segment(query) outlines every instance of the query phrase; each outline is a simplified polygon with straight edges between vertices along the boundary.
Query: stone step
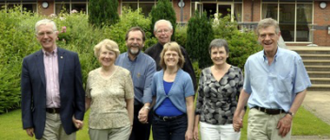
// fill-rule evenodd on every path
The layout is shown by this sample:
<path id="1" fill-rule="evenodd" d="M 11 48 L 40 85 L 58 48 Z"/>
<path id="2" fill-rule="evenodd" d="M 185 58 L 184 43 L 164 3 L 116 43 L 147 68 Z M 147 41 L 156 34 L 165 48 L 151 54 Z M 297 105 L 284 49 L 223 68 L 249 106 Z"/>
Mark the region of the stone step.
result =
<path id="1" fill-rule="evenodd" d="M 306 65 L 319 65 L 330 66 L 330 60 L 303 60 L 305 66 Z"/>
<path id="2" fill-rule="evenodd" d="M 330 54 L 300 54 L 300 56 L 301 56 L 303 60 L 330 60 Z"/>
<path id="3" fill-rule="evenodd" d="M 307 71 L 308 74 L 310 78 L 330 78 L 330 72 L 328 71 Z"/>
<path id="4" fill-rule="evenodd" d="M 330 85 L 328 84 L 311 84 L 313 85 L 306 90 L 310 91 L 330 91 Z"/>
<path id="5" fill-rule="evenodd" d="M 330 71 L 330 66 L 324 65 L 305 65 L 306 70 L 309 71 Z"/>
<path id="6" fill-rule="evenodd" d="M 326 84 L 330 85 L 330 78 L 310 78 L 310 79 L 313 85 L 314 84 Z"/>
<path id="7" fill-rule="evenodd" d="M 313 47 L 301 46 L 303 47 L 295 46 L 291 46 L 287 48 L 294 51 L 295 51 L 299 54 L 301 55 L 304 54 L 330 54 L 330 48 L 328 47 Z"/>

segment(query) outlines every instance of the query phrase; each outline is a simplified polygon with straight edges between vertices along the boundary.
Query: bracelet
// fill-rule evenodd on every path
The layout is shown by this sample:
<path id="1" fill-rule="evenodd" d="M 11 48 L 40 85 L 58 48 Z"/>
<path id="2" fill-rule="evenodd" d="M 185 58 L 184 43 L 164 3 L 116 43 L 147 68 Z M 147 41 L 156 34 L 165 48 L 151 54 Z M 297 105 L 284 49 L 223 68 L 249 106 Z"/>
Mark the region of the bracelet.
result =
<path id="1" fill-rule="evenodd" d="M 148 106 L 143 107 L 148 110 L 150 110 L 150 107 Z"/>

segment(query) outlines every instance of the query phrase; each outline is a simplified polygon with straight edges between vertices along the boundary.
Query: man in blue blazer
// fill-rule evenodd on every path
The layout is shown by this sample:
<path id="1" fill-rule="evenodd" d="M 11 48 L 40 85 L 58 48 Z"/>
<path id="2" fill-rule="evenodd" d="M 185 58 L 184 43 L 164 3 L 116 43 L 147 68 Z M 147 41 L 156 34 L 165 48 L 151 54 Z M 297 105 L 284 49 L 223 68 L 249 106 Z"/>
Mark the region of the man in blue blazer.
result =
<path id="1" fill-rule="evenodd" d="M 22 103 L 21 103 L 23 127 L 26 131 L 28 135 L 32 137 L 35 134 L 36 139 L 75 140 L 76 138 L 76 131 L 82 128 L 85 109 L 85 94 L 82 85 L 82 77 L 79 59 L 77 53 L 62 49 L 56 46 L 56 42 L 58 34 L 55 23 L 52 20 L 44 19 L 37 22 L 35 26 L 37 40 L 41 43 L 42 49 L 24 58 L 23 62 L 21 78 L 21 87 Z"/>

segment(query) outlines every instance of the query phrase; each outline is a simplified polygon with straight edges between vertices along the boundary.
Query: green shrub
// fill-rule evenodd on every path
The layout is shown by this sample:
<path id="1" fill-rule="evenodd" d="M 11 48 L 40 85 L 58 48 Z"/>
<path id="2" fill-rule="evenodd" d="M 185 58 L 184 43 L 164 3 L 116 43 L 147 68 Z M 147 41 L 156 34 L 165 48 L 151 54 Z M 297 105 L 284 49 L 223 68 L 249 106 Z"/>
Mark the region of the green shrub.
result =
<path id="1" fill-rule="evenodd" d="M 187 39 L 187 32 L 186 34 L 187 30 L 187 26 L 176 25 L 178 26 L 176 26 L 175 35 L 175 41 L 182 46 L 185 47 Z"/>
<path id="2" fill-rule="evenodd" d="M 0 11 L 0 46 L 0 94 L 0 113 L 8 112 L 10 110 L 20 107 L 20 80 L 21 66 L 22 58 L 32 52 L 36 50 L 37 46 L 35 37 L 34 26 L 35 25 L 30 23 L 38 17 L 38 15 L 31 17 L 32 13 L 25 12 L 21 13 L 19 7 L 15 7 L 14 9 L 10 9 L 7 14 L 7 12 L 3 10 Z"/>
<path id="3" fill-rule="evenodd" d="M 222 18 L 220 18 L 217 21 L 213 20 L 213 29 L 215 38 L 217 38 L 226 39 L 228 43 L 229 47 L 229 57 L 227 60 L 228 63 L 232 65 L 237 66 L 242 69 L 244 68 L 244 65 L 247 59 L 250 55 L 262 50 L 262 48 L 258 43 L 256 37 L 256 36 L 253 31 L 242 32 L 237 28 L 238 26 L 237 22 L 231 22 L 230 20 L 230 16 L 226 16 Z"/>
<path id="4" fill-rule="evenodd" d="M 208 19 L 205 11 L 200 17 L 197 10 L 193 17 L 192 16 L 188 22 L 187 37 L 186 48 L 189 53 L 190 58 L 194 61 L 198 61 L 199 67 L 202 68 L 209 66 L 212 64 L 208 50 L 208 47 L 210 43 L 213 39 L 214 38 L 213 33 L 212 26 L 209 19 Z"/>
<path id="5" fill-rule="evenodd" d="M 151 21 L 149 17 L 145 17 L 141 12 L 141 9 L 136 9 L 138 10 L 133 11 L 129 8 L 123 8 L 121 16 L 120 15 L 121 20 L 117 23 L 109 28 L 105 29 L 105 32 L 110 33 L 106 36 L 118 43 L 121 53 L 127 51 L 127 49 L 125 39 L 126 33 L 131 27 L 138 26 L 142 28 L 146 33 L 146 39 L 145 46 L 149 46 L 156 43 L 157 42 L 156 40 L 151 38 L 152 36 L 152 32 L 150 29 Z"/>
<path id="6" fill-rule="evenodd" d="M 168 0 L 158 0 L 157 3 L 157 5 L 153 6 L 152 10 L 151 11 L 149 16 L 151 16 L 151 23 L 152 23 L 150 27 L 151 31 L 153 31 L 155 22 L 161 19 L 169 20 L 172 24 L 173 28 L 173 34 L 171 39 L 173 40 L 175 39 L 175 35 L 176 19 L 176 14 L 172 5 L 172 4 L 173 3 Z"/>
<path id="7" fill-rule="evenodd" d="M 118 22 L 119 21 L 118 8 L 118 0 L 89 0 L 88 9 L 89 7 L 89 20 L 87 21 L 93 25 L 100 27 L 105 26 L 112 25 Z"/>

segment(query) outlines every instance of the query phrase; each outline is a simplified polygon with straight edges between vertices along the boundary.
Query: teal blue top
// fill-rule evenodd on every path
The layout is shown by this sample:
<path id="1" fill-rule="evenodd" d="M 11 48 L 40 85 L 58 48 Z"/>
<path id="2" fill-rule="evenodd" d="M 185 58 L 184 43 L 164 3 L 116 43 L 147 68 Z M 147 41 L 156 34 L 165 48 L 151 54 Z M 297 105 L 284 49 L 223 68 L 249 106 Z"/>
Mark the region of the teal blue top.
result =
<path id="1" fill-rule="evenodd" d="M 162 70 L 155 73 L 153 77 L 152 85 L 151 89 L 152 95 L 154 98 L 156 95 L 156 103 L 154 109 L 155 110 L 162 104 L 165 99 L 169 98 L 176 108 L 178 108 L 181 112 L 185 113 L 187 112 L 186 103 L 186 97 L 193 96 L 194 94 L 194 89 L 193 85 L 192 80 L 189 74 L 185 72 L 181 69 L 179 69 L 177 73 L 173 84 L 168 94 L 166 96 L 165 89 L 163 83 L 163 79 L 164 71 Z"/>

